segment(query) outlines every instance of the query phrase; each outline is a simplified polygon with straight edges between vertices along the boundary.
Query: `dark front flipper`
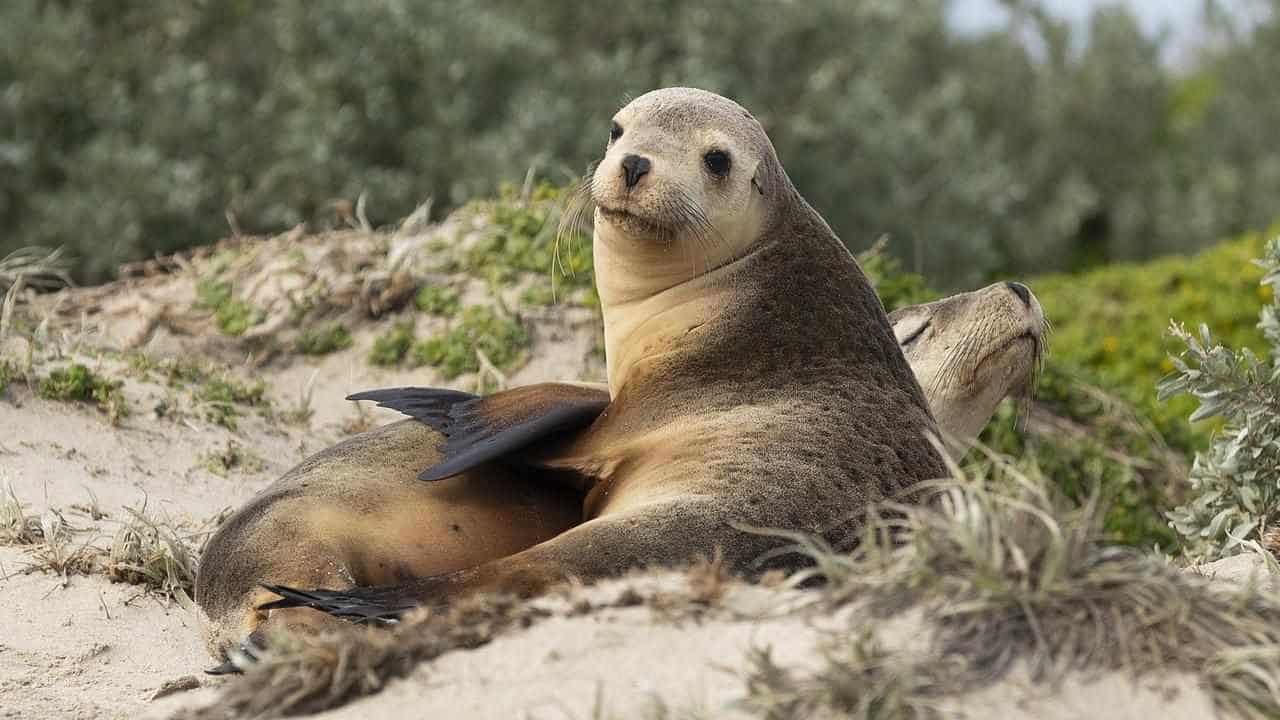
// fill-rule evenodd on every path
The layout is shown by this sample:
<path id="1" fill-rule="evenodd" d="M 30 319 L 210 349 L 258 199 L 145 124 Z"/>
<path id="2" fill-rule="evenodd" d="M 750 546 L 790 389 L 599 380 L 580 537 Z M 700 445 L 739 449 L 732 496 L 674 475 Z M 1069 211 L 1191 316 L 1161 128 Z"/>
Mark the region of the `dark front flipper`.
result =
<path id="1" fill-rule="evenodd" d="M 258 605 L 257 610 L 269 610 L 300 607 L 312 608 L 352 622 L 384 625 L 395 624 L 402 614 L 417 606 L 417 602 L 405 599 L 404 589 L 395 587 L 357 587 L 344 590 L 326 590 L 322 589 L 302 590 L 284 586 L 263 584 L 262 587 L 281 596 L 281 599 Z"/>
<path id="2" fill-rule="evenodd" d="M 366 400 L 375 402 L 378 406 L 391 409 L 413 418 L 446 435 L 454 422 L 451 413 L 454 407 L 461 403 L 478 400 L 480 396 L 464 392 L 447 389 L 412 387 L 400 387 L 368 391 L 352 394 L 345 398 L 350 401 Z"/>
<path id="3" fill-rule="evenodd" d="M 518 451 L 537 442 L 566 436 L 591 424 L 609 404 L 609 395 L 606 389 L 558 383 L 542 383 L 512 389 L 481 397 L 453 390 L 425 388 L 396 388 L 364 392 L 349 396 L 347 400 L 369 400 L 417 419 L 443 434 L 446 440 L 441 461 L 420 473 L 421 480 L 440 480 Z"/>

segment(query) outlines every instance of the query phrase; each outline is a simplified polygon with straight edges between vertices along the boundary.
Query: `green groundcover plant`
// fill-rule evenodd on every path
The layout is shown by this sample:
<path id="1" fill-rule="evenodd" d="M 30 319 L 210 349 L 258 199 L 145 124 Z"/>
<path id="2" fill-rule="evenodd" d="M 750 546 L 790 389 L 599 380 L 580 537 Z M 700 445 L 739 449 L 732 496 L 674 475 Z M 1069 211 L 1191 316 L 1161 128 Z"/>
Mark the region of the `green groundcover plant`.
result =
<path id="1" fill-rule="evenodd" d="M 1267 340 L 1268 352 L 1261 356 L 1248 347 L 1234 348 L 1223 344 L 1205 324 L 1194 335 L 1175 321 L 1169 331 L 1186 349 L 1170 359 L 1175 371 L 1159 385 L 1161 399 L 1188 394 L 1200 403 L 1190 419 L 1219 418 L 1223 424 L 1207 450 L 1196 454 L 1190 473 L 1190 500 L 1169 513 L 1170 524 L 1182 537 L 1190 554 L 1208 559 L 1234 554 L 1253 547 L 1280 519 L 1280 303 L 1274 292 L 1280 283 L 1280 237 L 1268 243 L 1264 257 L 1256 263 L 1264 272 L 1261 282 L 1271 300 L 1261 311 L 1258 327 Z"/>

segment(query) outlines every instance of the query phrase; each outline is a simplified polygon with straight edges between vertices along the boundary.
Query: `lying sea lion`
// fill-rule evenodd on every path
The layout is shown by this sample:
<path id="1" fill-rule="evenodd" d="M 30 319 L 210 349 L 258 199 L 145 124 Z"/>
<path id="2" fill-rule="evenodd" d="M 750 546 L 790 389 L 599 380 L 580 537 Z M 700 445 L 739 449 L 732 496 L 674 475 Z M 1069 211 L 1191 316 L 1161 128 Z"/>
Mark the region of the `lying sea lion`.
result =
<path id="1" fill-rule="evenodd" d="M 218 658 L 266 623 L 308 625 L 333 619 L 310 609 L 257 610 L 255 606 L 275 596 L 259 587 L 258 582 L 323 585 L 340 589 L 388 582 L 388 568 L 434 575 L 459 570 L 523 550 L 557 535 L 582 521 L 582 496 L 554 484 L 526 482 L 513 471 L 496 465 L 431 484 L 416 480 L 421 463 L 442 460 L 443 435 L 416 420 L 407 420 L 355 436 L 306 460 L 260 494 L 221 527 L 204 552 L 196 585 L 196 598 L 209 620 L 210 651 Z M 888 317 L 944 435 L 971 441 L 1006 395 L 1030 383 L 1042 348 L 1043 314 L 1033 295 L 1018 283 L 1002 283 L 926 304 L 899 308 Z M 608 386 L 584 384 L 584 399 L 602 410 L 609 402 Z M 533 419 L 546 408 L 526 404 L 520 412 Z"/>
<path id="2" fill-rule="evenodd" d="M 719 551 L 728 567 L 744 574 L 801 567 L 804 557 L 774 553 L 786 541 L 742 528 L 761 527 L 819 535 L 839 549 L 856 539 L 858 517 L 876 500 L 905 497 L 916 483 L 946 476 L 945 465 L 928 436 L 937 430 L 927 402 L 895 339 L 883 308 L 851 254 L 793 186 L 760 124 L 737 103 L 704 90 L 673 88 L 646 93 L 615 115 L 607 150 L 585 190 L 596 210 L 593 241 L 596 283 L 603 310 L 610 403 L 600 412 L 573 398 L 548 403 L 563 423 L 590 425 L 566 436 L 550 423 L 510 422 L 496 410 L 503 398 L 458 401 L 427 391 L 367 394 L 446 433 L 442 471 L 427 468 L 426 478 L 473 470 L 531 440 L 559 437 L 559 442 L 538 442 L 517 467 L 530 482 L 559 482 L 585 495 L 583 523 L 526 550 L 459 571 L 375 587 L 312 591 L 270 585 L 283 599 L 260 606 L 265 610 L 303 605 L 351 618 L 383 618 L 420 604 L 444 604 L 463 594 L 494 591 L 530 597 L 571 576 L 589 582 L 644 565 L 676 565 Z M 558 397 L 556 391 L 534 385 L 502 394 Z"/>

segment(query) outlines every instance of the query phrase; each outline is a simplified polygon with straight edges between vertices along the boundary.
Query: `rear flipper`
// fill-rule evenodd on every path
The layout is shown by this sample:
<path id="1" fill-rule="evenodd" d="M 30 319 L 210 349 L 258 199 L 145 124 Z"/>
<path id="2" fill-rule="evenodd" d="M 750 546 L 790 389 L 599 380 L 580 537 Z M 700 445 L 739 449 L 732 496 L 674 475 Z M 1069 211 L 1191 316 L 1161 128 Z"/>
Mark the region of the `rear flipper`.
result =
<path id="1" fill-rule="evenodd" d="M 447 478 L 490 461 L 505 459 L 518 462 L 517 452 L 537 442 L 564 438 L 591 424 L 609 405 L 609 393 L 604 387 L 556 383 L 541 383 L 507 390 L 482 397 L 447 389 L 404 387 L 362 392 L 348 396 L 347 400 L 369 400 L 417 419 L 446 437 L 441 460 L 421 473 L 419 479 L 431 481 Z"/>

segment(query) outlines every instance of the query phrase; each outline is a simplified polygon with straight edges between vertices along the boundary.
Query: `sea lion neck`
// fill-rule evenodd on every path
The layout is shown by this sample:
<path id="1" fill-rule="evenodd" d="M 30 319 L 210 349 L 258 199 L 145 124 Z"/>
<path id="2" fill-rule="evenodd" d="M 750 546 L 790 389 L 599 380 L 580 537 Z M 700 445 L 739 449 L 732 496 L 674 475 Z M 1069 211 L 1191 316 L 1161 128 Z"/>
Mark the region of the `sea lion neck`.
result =
<path id="1" fill-rule="evenodd" d="M 678 349 L 685 335 L 715 320 L 725 309 L 734 290 L 732 276 L 737 268 L 771 243 L 761 242 L 735 257 L 726 257 L 719 265 L 694 273 L 686 262 L 667 263 L 660 253 L 620 253 L 597 231 L 595 241 L 595 275 L 604 323 L 606 363 L 610 393 L 614 397 L 638 362 Z M 643 267 L 647 255 L 654 258 L 656 267 Z"/>

